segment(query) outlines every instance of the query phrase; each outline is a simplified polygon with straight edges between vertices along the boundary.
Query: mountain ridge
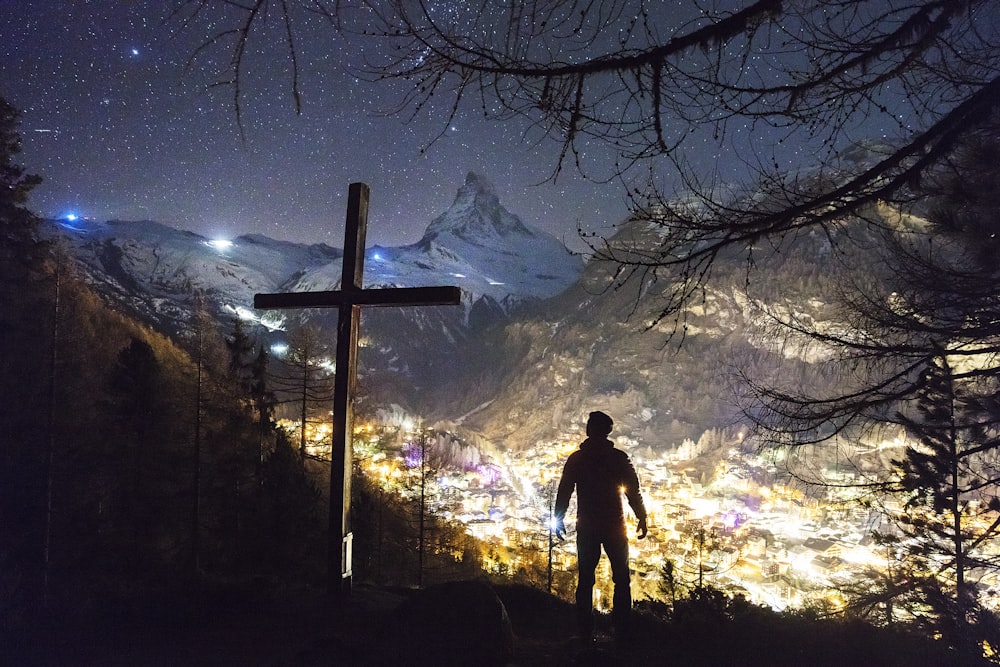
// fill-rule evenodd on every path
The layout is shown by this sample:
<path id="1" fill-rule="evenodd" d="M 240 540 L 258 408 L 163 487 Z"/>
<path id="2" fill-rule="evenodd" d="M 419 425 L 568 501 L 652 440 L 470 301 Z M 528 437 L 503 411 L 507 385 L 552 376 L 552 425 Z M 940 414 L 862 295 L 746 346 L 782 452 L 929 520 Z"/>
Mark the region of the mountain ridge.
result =
<path id="1" fill-rule="evenodd" d="M 378 398 L 436 418 L 457 419 L 471 432 L 518 450 L 558 437 L 592 408 L 615 413 L 618 433 L 626 439 L 669 447 L 697 438 L 708 429 L 738 427 L 745 421 L 733 396 L 733 355 L 760 355 L 770 367 L 812 364 L 808 342 L 773 341 L 761 332 L 755 320 L 763 308 L 797 308 L 818 322 L 825 318 L 822 281 L 832 269 L 828 238 L 805 235 L 793 251 L 758 257 L 772 266 L 771 276 L 746 293 L 745 263 L 720 260 L 714 284 L 681 315 L 685 345 L 674 350 L 664 347 L 677 321 L 660 320 L 662 303 L 674 285 L 669 274 L 622 279 L 611 263 L 583 262 L 555 240 L 549 245 L 504 209 L 486 180 L 470 173 L 448 211 L 434 219 L 420 243 L 396 248 L 372 247 L 366 251 L 366 287 L 461 285 L 464 306 L 404 309 L 375 308 L 364 311 L 360 373 L 378 377 L 388 385 Z M 328 246 L 275 242 L 260 235 L 237 237 L 230 246 L 217 246 L 209 239 L 149 223 L 135 228 L 163 236 L 156 248 L 144 247 L 139 239 L 106 238 L 115 225 L 72 231 L 78 260 L 113 299 L 145 314 L 169 334 L 182 334 L 191 312 L 193 291 L 201 290 L 221 305 L 220 326 L 230 326 L 234 312 L 267 328 L 270 340 L 280 339 L 287 330 L 308 324 L 335 332 L 335 309 L 255 312 L 251 307 L 252 293 L 326 290 L 339 288 L 342 251 Z M 610 242 L 655 243 L 657 230 L 639 217 L 622 222 Z M 566 272 L 550 279 L 547 274 L 568 256 Z M 471 242 L 464 238 L 470 228 L 485 230 Z"/>
<path id="2" fill-rule="evenodd" d="M 423 236 L 417 245 L 429 244 L 439 236 L 450 234 L 463 240 L 478 245 L 484 245 L 483 240 L 514 236 L 541 236 L 541 232 L 529 228 L 517 216 L 510 213 L 502 206 L 492 184 L 485 178 L 473 172 L 469 172 L 462 187 L 460 187 L 451 206 L 429 224 Z"/>
<path id="3" fill-rule="evenodd" d="M 498 196 L 485 179 L 471 172 L 455 196 L 455 203 L 435 219 L 423 242 L 394 248 L 376 246 L 365 249 L 364 286 L 381 288 L 456 285 L 462 290 L 462 306 L 367 309 L 364 318 L 365 348 L 360 359 L 365 368 L 406 375 L 420 386 L 441 381 L 440 370 L 472 334 L 509 319 L 528 304 L 547 299 L 572 285 L 583 270 L 583 262 L 552 236 L 531 229 L 501 205 Z M 264 336 L 276 343 L 290 331 L 307 324 L 336 331 L 336 309 L 258 311 L 253 308 L 253 294 L 335 290 L 340 288 L 343 250 L 324 244 L 303 244 L 275 240 L 260 234 L 245 234 L 229 240 L 213 239 L 152 221 L 49 220 L 43 234 L 62 239 L 83 278 L 95 287 L 109 302 L 168 335 L 181 339 L 190 335 L 197 299 L 206 304 L 224 332 L 231 330 L 233 316 L 262 327 Z"/>

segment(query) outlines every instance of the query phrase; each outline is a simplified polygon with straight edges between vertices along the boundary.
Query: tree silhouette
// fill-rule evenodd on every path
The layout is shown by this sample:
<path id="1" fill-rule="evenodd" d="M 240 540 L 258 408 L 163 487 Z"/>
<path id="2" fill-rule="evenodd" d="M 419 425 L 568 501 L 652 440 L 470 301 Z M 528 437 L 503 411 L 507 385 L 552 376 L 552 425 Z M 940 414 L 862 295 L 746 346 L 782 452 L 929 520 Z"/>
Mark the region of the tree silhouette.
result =
<path id="1" fill-rule="evenodd" d="M 780 331 L 812 340 L 829 355 L 806 377 L 761 381 L 751 368 L 742 378 L 750 396 L 746 412 L 758 423 L 758 434 L 773 442 L 790 444 L 868 441 L 882 445 L 905 432 L 908 445 L 904 456 L 882 469 L 863 471 L 857 483 L 875 493 L 902 492 L 907 503 L 903 511 L 886 512 L 899 526 L 881 538 L 894 541 L 899 560 L 873 575 L 874 586 L 855 597 L 859 607 L 882 608 L 891 619 L 894 604 L 913 617 L 929 616 L 928 624 L 954 644 L 968 649 L 993 631 L 995 620 L 981 609 L 977 588 L 967 577 L 996 571 L 997 561 L 982 548 L 996 535 L 997 458 L 1000 448 L 997 437 L 1000 322 L 995 257 L 1000 206 L 995 162 L 1000 147 L 997 119 L 969 131 L 968 136 L 922 186 L 929 196 L 920 210 L 926 217 L 906 216 L 885 208 L 871 211 L 870 218 L 883 220 L 884 229 L 859 231 L 846 224 L 838 233 L 853 235 L 854 251 L 844 253 L 839 274 L 830 277 L 840 287 L 838 309 L 829 319 L 839 326 L 818 327 L 806 318 L 771 314 Z M 820 476 L 809 476 L 808 482 L 829 483 Z M 975 639 L 967 634 L 977 625 Z"/>
<path id="2" fill-rule="evenodd" d="M 113 479 L 111 514 L 122 524 L 113 528 L 123 537 L 124 547 L 117 547 L 123 561 L 123 569 L 133 580 L 145 561 L 141 543 L 144 530 L 151 521 L 151 485 L 153 480 L 148 471 L 153 467 L 148 461 L 159 456 L 157 435 L 164 432 L 163 410 L 165 406 L 160 365 L 151 346 L 143 340 L 133 337 L 127 346 L 122 349 L 108 379 L 108 394 L 113 404 L 110 412 L 116 416 L 115 424 L 118 432 L 108 434 L 111 441 L 121 444 L 111 456 L 116 470 Z"/>
<path id="3" fill-rule="evenodd" d="M 189 558 L 191 571 L 196 572 L 202 568 L 202 528 L 203 510 L 202 505 L 204 488 L 203 475 L 203 445 L 210 398 L 210 377 L 213 354 L 214 331 L 212 322 L 201 294 L 195 294 L 194 330 L 192 345 L 192 351 L 196 371 L 194 381 L 194 402 L 195 408 L 192 441 L 193 446 L 192 459 L 193 474 L 191 495 L 192 499 L 190 523 L 191 538 Z"/>
<path id="4" fill-rule="evenodd" d="M 318 423 L 330 423 L 329 411 L 332 407 L 333 393 L 333 376 L 330 365 L 329 348 L 322 340 L 321 332 L 313 326 L 305 326 L 290 335 L 287 352 L 277 358 L 278 366 L 271 374 L 270 378 L 280 403 L 293 407 L 299 426 L 299 452 L 302 457 L 307 456 L 307 445 L 310 425 Z"/>
<path id="5" fill-rule="evenodd" d="M 55 283 L 52 267 L 42 264 L 49 248 L 36 235 L 38 220 L 25 206 L 31 190 L 42 181 L 15 162 L 21 151 L 20 111 L 0 96 L 0 344 L 6 352 L 0 356 L 0 403 L 6 407 L 0 411 L 0 516 L 0 558 L 5 559 L 0 596 L 8 598 L 0 607 L 0 614 L 25 603 L 29 599 L 40 599 L 48 572 L 51 531 L 51 459 L 53 431 L 52 378 L 52 342 Z"/>
<path id="6" fill-rule="evenodd" d="M 619 265 L 622 278 L 633 272 L 650 278 L 670 267 L 677 285 L 665 298 L 662 317 L 699 297 L 718 256 L 732 251 L 744 257 L 751 268 L 767 246 L 811 228 L 828 231 L 845 218 L 881 201 L 907 201 L 912 187 L 1000 105 L 1000 42 L 996 30 L 996 3 L 986 0 L 917 0 L 878 2 L 749 0 L 736 6 L 716 0 L 671 6 L 669 16 L 642 0 L 532 0 L 516 3 L 488 0 L 466 5 L 374 0 L 359 8 L 333 0 L 286 1 L 273 13 L 267 0 L 239 3 L 187 0 L 175 15 L 187 24 L 214 21 L 219 27 L 193 56 L 218 63 L 218 84 L 231 86 L 238 123 L 254 36 L 272 28 L 274 13 L 284 34 L 278 48 L 290 63 L 292 98 L 301 107 L 298 27 L 320 17 L 342 38 L 329 45 L 356 44 L 366 55 L 361 75 L 398 85 L 396 113 L 442 115 L 442 133 L 456 115 L 472 112 L 521 129 L 527 142 L 551 141 L 555 177 L 567 164 L 598 181 L 618 180 L 633 199 L 636 216 L 656 230 L 652 240 L 592 238 L 592 252 Z M 719 159 L 702 156 L 731 155 L 743 177 L 724 178 Z M 789 173 L 803 154 L 815 159 L 811 175 Z M 610 168 L 588 160 L 592 153 L 611 153 Z M 858 155 L 858 142 L 877 139 Z"/>
<path id="7" fill-rule="evenodd" d="M 261 529 L 264 542 L 262 549 L 266 571 L 286 577 L 292 572 L 321 577 L 326 565 L 324 548 L 325 516 L 321 510 L 323 501 L 321 491 L 316 487 L 294 445 L 280 428 L 275 435 L 275 446 L 262 465 L 262 479 L 263 491 L 260 512 Z"/>
<path id="8" fill-rule="evenodd" d="M 252 338 L 247 332 L 242 320 L 237 318 L 234 323 L 233 334 L 225 340 L 230 356 L 229 370 L 231 379 L 236 382 L 241 400 L 252 413 L 257 427 L 257 451 L 254 464 L 255 485 L 259 492 L 262 482 L 262 463 L 270 451 L 268 440 L 274 429 L 273 419 L 276 398 L 269 386 L 267 372 L 269 356 L 266 346 Z"/>
<path id="9" fill-rule="evenodd" d="M 7 242 L 18 240 L 22 243 L 28 239 L 37 219 L 25 206 L 30 192 L 43 181 L 40 176 L 26 173 L 25 169 L 14 161 L 21 150 L 21 138 L 17 130 L 21 113 L 5 99 L 0 96 L 0 222 L 3 235 Z"/>
<path id="10" fill-rule="evenodd" d="M 827 354 L 826 361 L 814 363 L 806 378 L 762 381 L 750 367 L 741 378 L 746 389 L 746 412 L 759 425 L 759 432 L 775 441 L 821 442 L 840 432 L 851 438 L 878 425 L 897 427 L 900 404 L 917 399 L 924 369 L 943 353 L 948 355 L 957 380 L 997 376 L 996 352 L 1000 351 L 1000 309 L 997 305 L 997 267 L 990 257 L 1000 234 L 1000 178 L 993 166 L 1000 153 L 1000 116 L 971 133 L 925 185 L 929 198 L 923 204 L 924 217 L 901 216 L 885 209 L 871 212 L 871 219 L 882 219 L 882 230 L 860 230 L 847 224 L 835 233 L 845 240 L 845 251 L 830 267 L 830 282 L 837 286 L 825 297 L 832 303 L 828 319 L 841 323 L 836 327 L 818 327 L 809 319 L 773 312 L 763 314 L 776 324 L 772 335 L 810 339 Z"/>
<path id="11" fill-rule="evenodd" d="M 447 547 L 448 536 L 445 532 L 443 522 L 434 521 L 435 514 L 431 509 L 431 503 L 436 500 L 437 486 L 434 482 L 445 466 L 445 459 L 440 446 L 439 436 L 432 429 L 418 427 L 411 438 L 403 446 L 404 463 L 408 468 L 406 493 L 408 497 L 406 505 L 407 517 L 415 531 L 413 541 L 417 556 L 416 569 L 416 582 L 418 587 L 423 588 L 425 584 L 425 578 L 431 565 L 430 553 Z"/>
<path id="12" fill-rule="evenodd" d="M 928 625 L 955 646 L 975 656 L 983 638 L 998 646 L 997 621 L 978 601 L 975 580 L 998 570 L 1000 561 L 989 545 L 1000 533 L 1000 501 L 997 484 L 1000 479 L 1000 403 L 996 402 L 1000 393 L 993 381 L 959 380 L 944 353 L 924 370 L 915 416 L 902 416 L 902 422 L 917 442 L 908 446 L 902 459 L 894 462 L 900 467 L 895 487 L 907 499 L 896 523 L 909 544 L 907 553 L 921 576 L 918 583 L 933 613 Z"/>

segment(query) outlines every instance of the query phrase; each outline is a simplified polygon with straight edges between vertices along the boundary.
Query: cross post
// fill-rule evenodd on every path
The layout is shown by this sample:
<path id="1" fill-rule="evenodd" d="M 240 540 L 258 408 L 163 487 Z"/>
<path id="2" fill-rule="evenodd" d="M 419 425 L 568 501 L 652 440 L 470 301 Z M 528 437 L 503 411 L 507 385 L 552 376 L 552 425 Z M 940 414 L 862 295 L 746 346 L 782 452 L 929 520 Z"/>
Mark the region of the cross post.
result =
<path id="1" fill-rule="evenodd" d="M 334 307 L 338 309 L 336 360 L 334 392 L 332 451 L 330 474 L 329 545 L 328 562 L 328 589 L 333 596 L 346 597 L 351 593 L 352 571 L 352 541 L 350 509 L 353 450 L 353 399 L 355 392 L 357 369 L 357 344 L 361 306 L 402 306 L 455 305 L 460 303 L 461 290 L 455 286 L 363 289 L 363 271 L 369 195 L 369 187 L 363 183 L 352 183 L 349 188 L 341 285 L 341 290 L 274 294 L 254 294 L 254 307 L 258 309 L 319 308 Z"/>

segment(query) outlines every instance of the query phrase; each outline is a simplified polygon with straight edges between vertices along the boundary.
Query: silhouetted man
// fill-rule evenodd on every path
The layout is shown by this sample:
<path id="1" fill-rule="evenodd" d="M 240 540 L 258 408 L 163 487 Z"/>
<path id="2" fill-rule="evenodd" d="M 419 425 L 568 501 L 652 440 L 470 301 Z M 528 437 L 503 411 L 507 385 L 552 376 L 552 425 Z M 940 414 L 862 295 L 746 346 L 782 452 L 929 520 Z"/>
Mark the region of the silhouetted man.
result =
<path id="1" fill-rule="evenodd" d="M 638 519 L 637 537 L 642 540 L 647 532 L 646 513 L 636 472 L 626 453 L 614 447 L 614 443 L 607 438 L 613 428 L 613 419 L 603 412 L 590 412 L 586 428 L 587 438 L 567 459 L 558 488 L 555 506 L 556 534 L 561 538 L 566 534 L 563 521 L 573 490 L 577 492 L 577 526 L 578 582 L 576 593 L 576 613 L 581 639 L 589 642 L 593 634 L 593 616 L 592 599 L 596 568 L 603 547 L 610 561 L 614 586 L 612 618 L 617 638 L 626 633 L 632 602 L 630 593 L 629 550 L 622 500 L 623 492 Z"/>

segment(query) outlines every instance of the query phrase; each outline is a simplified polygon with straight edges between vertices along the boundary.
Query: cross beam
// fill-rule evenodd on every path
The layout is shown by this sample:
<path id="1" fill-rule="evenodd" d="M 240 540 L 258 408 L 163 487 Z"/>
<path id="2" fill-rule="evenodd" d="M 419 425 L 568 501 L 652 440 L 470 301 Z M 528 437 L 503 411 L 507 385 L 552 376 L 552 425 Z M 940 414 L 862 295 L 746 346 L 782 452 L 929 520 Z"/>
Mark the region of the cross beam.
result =
<path id="1" fill-rule="evenodd" d="M 349 189 L 341 286 L 341 290 L 276 294 L 254 294 L 254 307 L 258 309 L 313 308 L 337 307 L 338 311 L 336 365 L 334 393 L 332 458 L 330 472 L 330 495 L 328 584 L 331 594 L 345 597 L 350 594 L 352 575 L 351 553 L 352 541 L 350 509 L 352 461 L 353 407 L 357 368 L 357 343 L 361 306 L 410 306 L 455 305 L 461 302 L 461 290 L 455 286 L 364 289 L 362 285 L 369 193 L 369 187 L 363 183 L 352 183 Z"/>

